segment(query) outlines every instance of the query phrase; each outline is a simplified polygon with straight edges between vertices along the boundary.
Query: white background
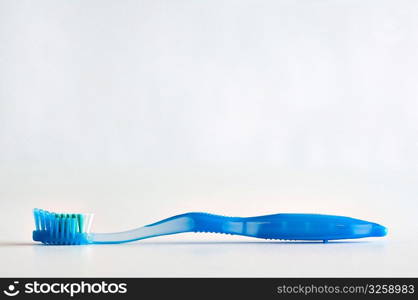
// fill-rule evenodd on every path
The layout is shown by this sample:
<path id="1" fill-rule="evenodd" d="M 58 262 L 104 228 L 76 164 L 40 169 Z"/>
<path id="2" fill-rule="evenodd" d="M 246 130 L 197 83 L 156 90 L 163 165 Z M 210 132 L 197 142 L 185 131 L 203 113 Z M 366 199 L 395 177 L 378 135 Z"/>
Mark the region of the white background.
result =
<path id="1" fill-rule="evenodd" d="M 0 210 L 0 276 L 418 276 L 418 84 L 418 2 L 411 0 L 389 1 L 374 0 L 184 1 L 65 1 L 61 0 L 19 1 L 0 0 Z M 185 234 L 116 246 L 48 247 L 31 243 L 33 224 L 31 210 L 35 207 L 62 212 L 96 212 L 93 230 L 98 232 L 117 231 L 150 223 L 172 215 L 189 211 L 201 211 L 238 216 L 249 216 L 283 212 L 307 212 L 346 215 L 381 223 L 389 228 L 389 237 L 354 242 L 321 244 L 272 242 L 229 236 Z"/>

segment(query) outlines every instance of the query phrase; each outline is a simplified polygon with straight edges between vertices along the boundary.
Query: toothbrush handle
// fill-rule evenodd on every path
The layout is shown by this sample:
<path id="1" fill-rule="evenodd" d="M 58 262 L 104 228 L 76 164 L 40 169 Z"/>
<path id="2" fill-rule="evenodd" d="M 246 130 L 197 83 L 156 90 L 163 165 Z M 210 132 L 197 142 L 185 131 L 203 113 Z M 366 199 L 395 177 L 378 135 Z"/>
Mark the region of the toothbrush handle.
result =
<path id="1" fill-rule="evenodd" d="M 377 224 L 348 217 L 328 215 L 312 214 L 278 214 L 244 218 L 234 217 L 227 217 L 216 215 L 201 213 L 190 213 L 191 217 L 194 221 L 194 231 L 199 232 L 211 232 L 240 235 L 258 238 L 269 239 L 302 240 L 317 240 L 344 239 L 357 238 L 373 236 L 384 236 L 386 233 L 386 228 Z"/>
<path id="2" fill-rule="evenodd" d="M 347 217 L 327 215 L 311 214 L 278 214 L 244 218 L 238 217 L 229 217 L 205 213 L 192 212 L 180 215 L 174 216 L 146 226 L 122 232 L 110 233 L 91 233 L 89 237 L 90 243 L 121 243 L 165 235 L 187 232 L 208 232 L 238 235 L 267 239 L 304 240 L 318 240 L 345 239 L 375 236 L 382 236 L 386 235 L 386 228 L 378 224 Z"/>

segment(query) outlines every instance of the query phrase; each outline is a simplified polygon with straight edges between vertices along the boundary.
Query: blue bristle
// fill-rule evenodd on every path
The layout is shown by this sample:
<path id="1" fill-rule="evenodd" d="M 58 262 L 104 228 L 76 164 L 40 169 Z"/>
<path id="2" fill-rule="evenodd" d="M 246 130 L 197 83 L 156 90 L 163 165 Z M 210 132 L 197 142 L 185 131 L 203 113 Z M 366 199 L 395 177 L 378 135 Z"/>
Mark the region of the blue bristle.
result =
<path id="1" fill-rule="evenodd" d="M 45 244 L 60 245 L 68 245 L 87 244 L 89 243 L 88 236 L 87 227 L 81 225 L 89 223 L 89 220 L 84 220 L 90 218 L 90 216 L 81 214 L 59 214 L 50 212 L 40 209 L 34 209 L 35 230 L 33 232 L 33 240 L 41 242 Z"/>

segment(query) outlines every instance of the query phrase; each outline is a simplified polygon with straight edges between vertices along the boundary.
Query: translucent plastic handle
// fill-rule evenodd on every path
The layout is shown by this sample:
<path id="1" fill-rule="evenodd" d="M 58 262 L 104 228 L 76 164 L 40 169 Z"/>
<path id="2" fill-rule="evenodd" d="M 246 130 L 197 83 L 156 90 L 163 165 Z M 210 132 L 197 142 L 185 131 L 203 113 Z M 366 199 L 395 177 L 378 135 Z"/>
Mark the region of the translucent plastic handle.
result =
<path id="1" fill-rule="evenodd" d="M 195 232 L 212 232 L 241 235 L 246 236 L 267 239 L 306 240 L 320 240 L 351 239 L 367 237 L 376 237 L 385 236 L 387 232 L 386 228 L 378 224 L 348 217 L 328 215 L 312 214 L 278 214 L 244 218 L 234 217 L 226 217 L 215 215 L 200 213 L 193 214 Z"/>
<path id="2" fill-rule="evenodd" d="M 90 237 L 93 243 L 118 243 L 131 241 L 164 235 L 186 232 L 210 232 L 240 235 L 258 238 L 271 239 L 302 240 L 321 240 L 350 239 L 368 237 L 378 237 L 386 235 L 387 229 L 381 225 L 357 219 L 347 217 L 315 214 L 279 214 L 245 218 L 237 217 L 228 217 L 204 213 L 188 213 L 169 218 L 143 227 L 128 231 L 116 233 L 98 234 L 91 234 Z"/>
<path id="3" fill-rule="evenodd" d="M 184 215 L 179 215 L 142 227 L 127 231 L 122 232 L 108 233 L 92 233 L 88 236 L 91 243 L 100 244 L 104 244 L 121 243 L 154 237 L 165 235 L 168 235 L 185 232 L 189 232 L 193 231 L 194 225 L 194 220 L 191 216 L 191 214 L 182 214 Z"/>

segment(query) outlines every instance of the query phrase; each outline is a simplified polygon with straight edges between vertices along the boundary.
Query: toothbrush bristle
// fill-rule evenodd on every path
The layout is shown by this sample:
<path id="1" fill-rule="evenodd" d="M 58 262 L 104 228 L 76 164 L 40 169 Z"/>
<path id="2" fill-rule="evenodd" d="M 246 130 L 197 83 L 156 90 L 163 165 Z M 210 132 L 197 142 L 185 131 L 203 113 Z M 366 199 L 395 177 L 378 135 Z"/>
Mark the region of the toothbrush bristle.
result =
<path id="1" fill-rule="evenodd" d="M 73 214 L 55 213 L 39 209 L 34 209 L 35 230 L 33 232 L 33 241 L 39 241 L 45 244 L 58 245 L 68 245 L 89 244 L 88 235 L 93 218 L 93 214 Z"/>

